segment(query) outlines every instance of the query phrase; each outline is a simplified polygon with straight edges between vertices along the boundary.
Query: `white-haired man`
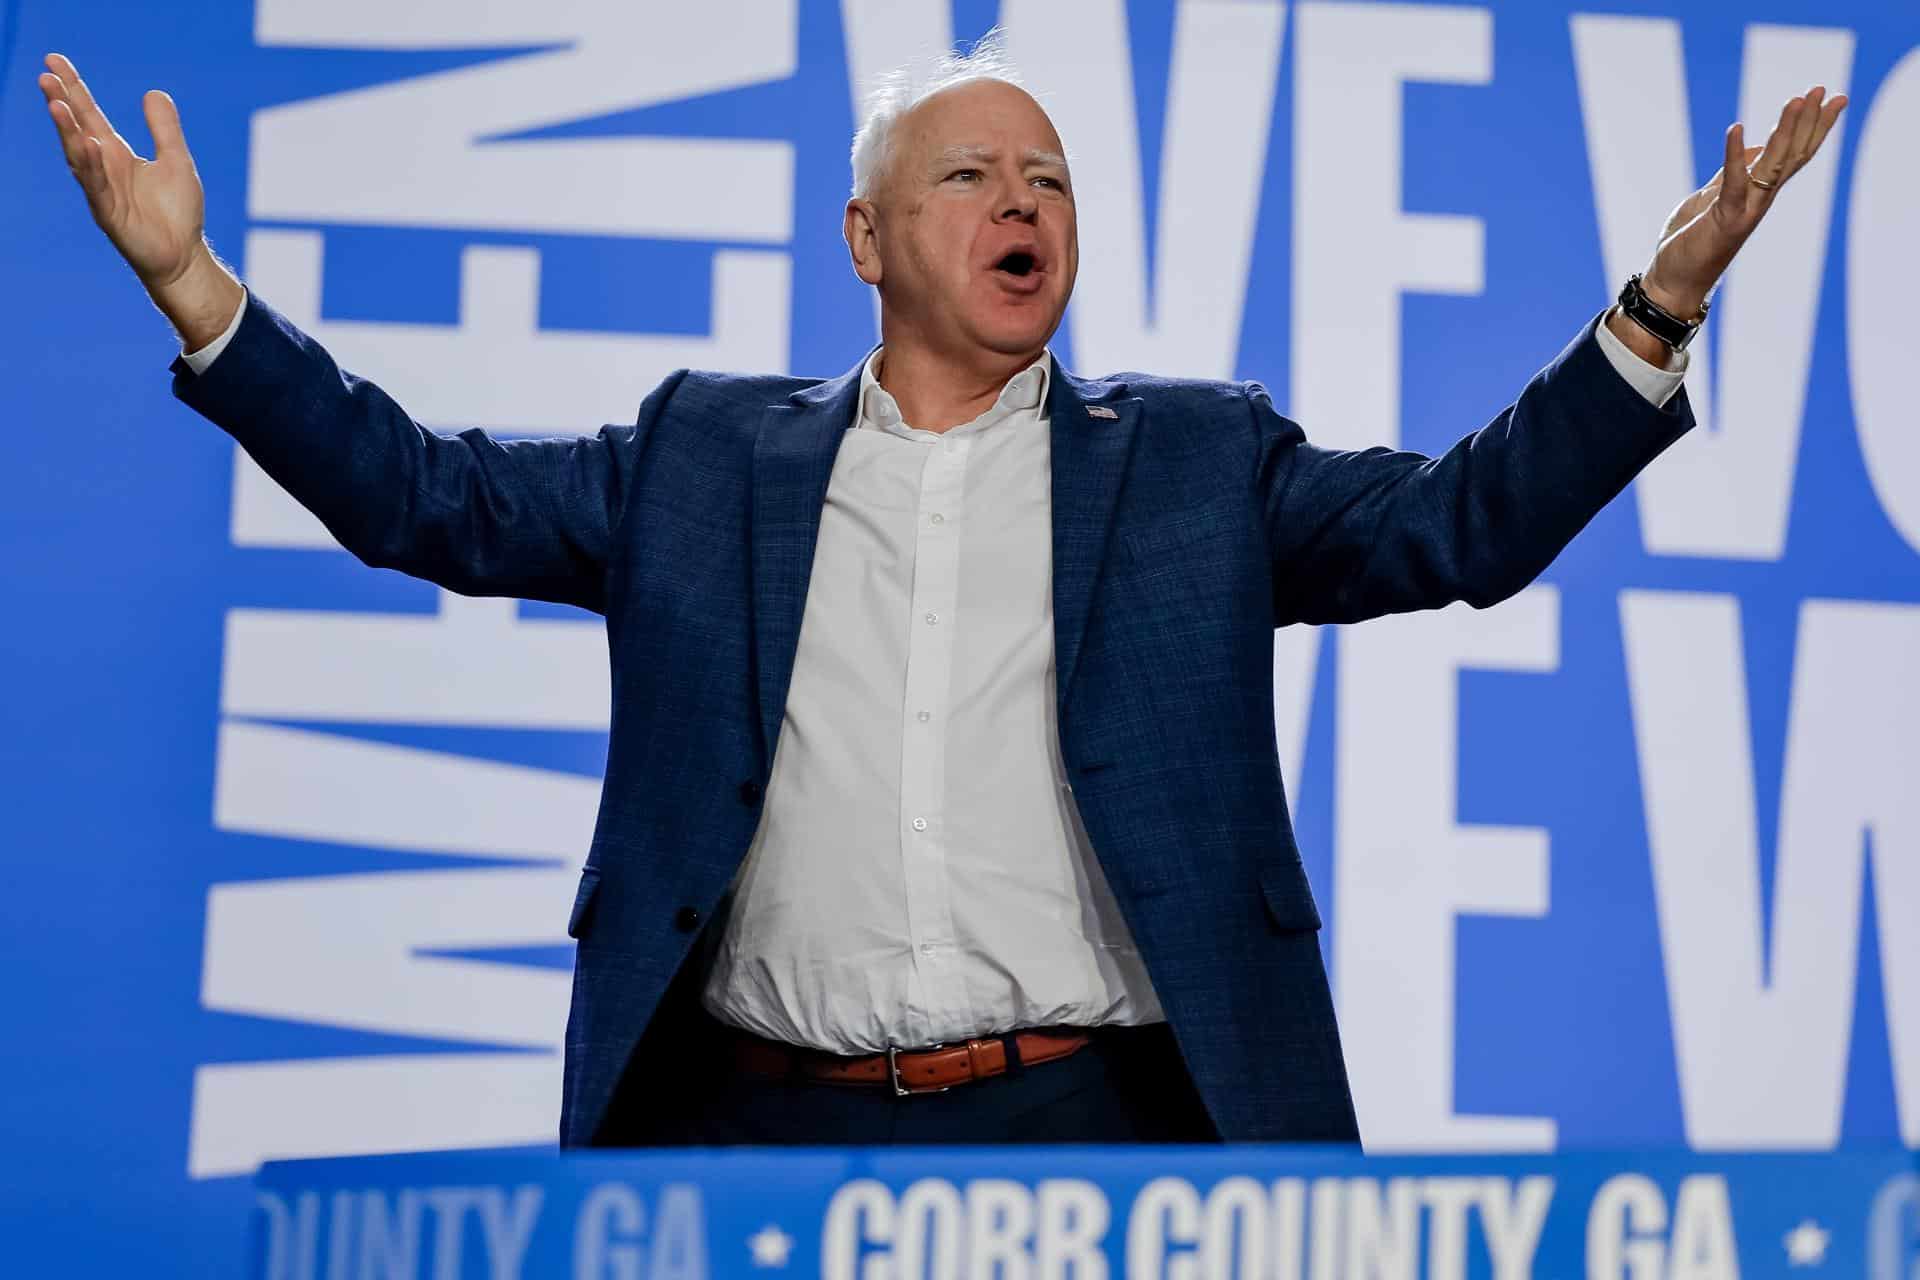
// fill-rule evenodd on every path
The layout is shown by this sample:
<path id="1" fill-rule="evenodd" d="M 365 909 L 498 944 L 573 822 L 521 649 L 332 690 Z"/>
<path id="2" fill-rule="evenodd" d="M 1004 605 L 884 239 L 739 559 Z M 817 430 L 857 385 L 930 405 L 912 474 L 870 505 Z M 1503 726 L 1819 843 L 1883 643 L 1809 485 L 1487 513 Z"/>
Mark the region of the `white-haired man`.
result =
<path id="1" fill-rule="evenodd" d="M 1272 733 L 1271 633 L 1288 622 L 1338 622 L 1463 600 L 1486 606 L 1521 589 L 1641 467 L 1694 422 L 1679 377 L 1710 290 L 1785 180 L 1813 156 L 1846 100 L 1792 99 L 1764 148 L 1744 149 L 1733 126 L 1722 172 L 1675 210 L 1652 262 L 1491 423 L 1441 456 L 1316 450 L 1257 385 L 1071 376 L 1047 354 L 1078 270 L 1074 193 L 1063 142 L 992 46 L 881 90 L 857 140 L 843 228 L 855 271 L 879 293 L 882 345 L 837 380 L 677 372 L 645 399 L 635 422 L 583 438 L 515 442 L 423 432 L 378 387 L 352 376 L 217 262 L 202 238 L 203 196 L 170 98 L 146 95 L 156 159 L 142 162 L 113 131 L 68 61 L 53 55 L 40 86 L 93 215 L 183 338 L 173 392 L 227 431 L 361 558 L 465 592 L 570 602 L 607 615 L 614 697 L 606 786 L 567 932 L 579 941 L 563 1096 L 562 1143 L 1355 1140 L 1357 1129 L 1317 942 L 1318 916 L 1292 840 Z"/>

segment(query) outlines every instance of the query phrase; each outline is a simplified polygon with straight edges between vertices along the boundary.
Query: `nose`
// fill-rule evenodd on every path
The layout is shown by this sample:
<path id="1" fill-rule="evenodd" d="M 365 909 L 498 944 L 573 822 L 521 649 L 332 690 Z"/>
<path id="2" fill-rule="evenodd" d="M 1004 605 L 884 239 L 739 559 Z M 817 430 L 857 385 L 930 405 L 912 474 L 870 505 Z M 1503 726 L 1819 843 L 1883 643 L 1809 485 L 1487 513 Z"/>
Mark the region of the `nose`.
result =
<path id="1" fill-rule="evenodd" d="M 1034 222 L 1038 209 L 1037 197 L 1029 184 L 1022 178 L 1014 181 L 1009 189 L 1008 194 L 1002 198 L 1002 204 L 995 220 L 1004 222 L 1011 221 Z"/>

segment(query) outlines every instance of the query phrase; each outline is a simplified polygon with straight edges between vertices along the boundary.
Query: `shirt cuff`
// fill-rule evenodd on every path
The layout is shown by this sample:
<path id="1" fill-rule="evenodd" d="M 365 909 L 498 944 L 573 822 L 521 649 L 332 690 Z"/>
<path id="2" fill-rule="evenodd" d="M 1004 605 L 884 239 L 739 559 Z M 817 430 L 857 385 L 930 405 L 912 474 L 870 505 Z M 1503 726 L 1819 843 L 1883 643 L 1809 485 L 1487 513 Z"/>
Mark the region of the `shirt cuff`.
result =
<path id="1" fill-rule="evenodd" d="M 1689 353 L 1685 350 L 1670 352 L 1664 369 L 1647 362 L 1611 331 L 1606 322 L 1617 308 L 1610 308 L 1596 328 L 1596 335 L 1602 349 L 1617 372 L 1645 399 L 1657 407 L 1663 408 L 1680 387 L 1689 364 Z"/>
<path id="2" fill-rule="evenodd" d="M 222 333 L 198 351 L 190 352 L 182 351 L 182 358 L 195 376 L 202 375 L 227 346 L 238 329 L 246 308 L 248 295 L 243 284 L 243 295 L 241 301 L 228 325 Z"/>

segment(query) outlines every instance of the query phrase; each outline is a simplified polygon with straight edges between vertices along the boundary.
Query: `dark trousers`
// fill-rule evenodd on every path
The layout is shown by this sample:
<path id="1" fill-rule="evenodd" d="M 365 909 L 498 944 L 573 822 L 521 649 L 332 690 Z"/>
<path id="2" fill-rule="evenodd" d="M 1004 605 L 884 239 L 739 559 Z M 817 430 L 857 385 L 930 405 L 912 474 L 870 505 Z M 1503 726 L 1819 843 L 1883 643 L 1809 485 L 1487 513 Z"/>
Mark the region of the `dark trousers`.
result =
<path id="1" fill-rule="evenodd" d="M 899 1097 L 886 1089 L 762 1079 L 716 1070 L 687 1087 L 679 1102 L 658 1108 L 644 1130 L 604 1136 L 617 1145 L 895 1145 L 1039 1143 L 1202 1143 L 1220 1140 L 1186 1071 L 1170 1028 L 1159 1025 L 1096 1029 L 1092 1043 L 1070 1056 L 935 1093 Z"/>

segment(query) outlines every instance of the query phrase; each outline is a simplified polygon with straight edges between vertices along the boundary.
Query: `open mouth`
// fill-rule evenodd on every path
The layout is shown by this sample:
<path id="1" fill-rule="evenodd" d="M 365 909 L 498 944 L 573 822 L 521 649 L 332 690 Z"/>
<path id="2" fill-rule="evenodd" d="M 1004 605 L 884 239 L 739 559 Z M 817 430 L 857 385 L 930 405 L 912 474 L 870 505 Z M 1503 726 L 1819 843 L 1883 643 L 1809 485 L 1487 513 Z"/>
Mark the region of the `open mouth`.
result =
<path id="1" fill-rule="evenodd" d="M 994 269 L 1018 277 L 1026 277 L 1038 268 L 1038 261 L 1030 251 L 1016 250 L 1005 255 L 994 264 Z"/>
<path id="2" fill-rule="evenodd" d="M 1023 298 L 1037 297 L 1045 287 L 1046 265 L 1038 256 L 1033 246 L 1010 249 L 992 263 L 989 276 L 1008 294 Z"/>

